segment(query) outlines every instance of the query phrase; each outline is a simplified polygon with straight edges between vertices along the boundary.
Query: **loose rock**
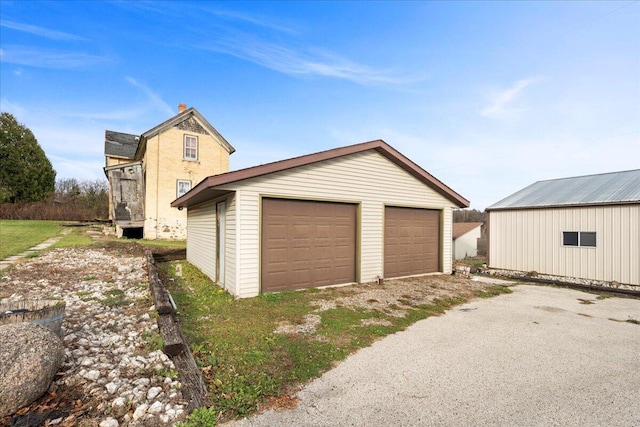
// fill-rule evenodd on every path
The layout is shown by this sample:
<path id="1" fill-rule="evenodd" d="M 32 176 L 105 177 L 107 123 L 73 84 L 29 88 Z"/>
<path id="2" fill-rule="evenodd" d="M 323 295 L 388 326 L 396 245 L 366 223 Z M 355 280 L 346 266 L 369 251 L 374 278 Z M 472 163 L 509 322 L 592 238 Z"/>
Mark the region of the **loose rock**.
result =
<path id="1" fill-rule="evenodd" d="M 0 417 L 12 414 L 22 407 L 31 403 L 42 395 L 49 387 L 56 373 L 63 363 L 64 353 L 61 341 L 50 329 L 30 323 L 18 323 L 0 326 Z"/>

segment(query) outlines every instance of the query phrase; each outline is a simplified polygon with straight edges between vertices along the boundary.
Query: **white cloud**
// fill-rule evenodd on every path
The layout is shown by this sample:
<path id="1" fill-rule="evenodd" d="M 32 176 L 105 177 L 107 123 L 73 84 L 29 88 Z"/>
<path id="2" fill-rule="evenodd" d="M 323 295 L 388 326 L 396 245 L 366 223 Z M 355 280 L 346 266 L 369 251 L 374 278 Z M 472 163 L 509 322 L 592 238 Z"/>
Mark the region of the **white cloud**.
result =
<path id="1" fill-rule="evenodd" d="M 0 20 L 0 26 L 11 29 L 35 35 L 54 40 L 87 40 L 83 37 L 60 31 L 48 29 L 43 27 L 6 20 Z"/>
<path id="2" fill-rule="evenodd" d="M 294 34 L 298 32 L 287 26 L 275 23 L 273 19 L 261 18 L 257 18 L 254 16 L 237 12 L 214 10 L 206 8 L 202 8 L 202 10 L 208 13 L 225 19 L 243 22 L 283 33 Z"/>
<path id="3" fill-rule="evenodd" d="M 0 59 L 2 62 L 34 67 L 53 69 L 64 69 L 87 68 L 112 62 L 110 58 L 103 56 L 90 54 L 79 52 L 65 51 L 47 50 L 24 46 L 5 46 L 0 53 Z"/>
<path id="4" fill-rule="evenodd" d="M 128 83 L 138 89 L 146 96 L 148 100 L 154 108 L 168 115 L 168 116 L 172 116 L 177 113 L 163 100 L 159 94 L 149 88 L 146 84 L 135 79 L 132 77 L 128 76 L 124 78 Z"/>
<path id="5" fill-rule="evenodd" d="M 539 81 L 540 77 L 535 77 L 531 78 L 523 79 L 517 81 L 509 88 L 498 92 L 493 95 L 491 100 L 488 105 L 479 111 L 480 115 L 492 118 L 500 118 L 504 116 L 522 111 L 522 108 L 515 107 L 513 104 L 525 88 Z"/>
<path id="6" fill-rule="evenodd" d="M 288 75 L 316 75 L 352 81 L 356 83 L 365 85 L 374 84 L 393 84 L 414 83 L 422 80 L 425 78 L 394 75 L 391 70 L 377 70 L 371 67 L 350 60 L 329 52 L 315 49 L 300 51 L 278 44 L 270 43 L 260 39 L 240 34 L 233 38 L 222 39 L 199 46 L 204 49 L 233 56 Z"/>

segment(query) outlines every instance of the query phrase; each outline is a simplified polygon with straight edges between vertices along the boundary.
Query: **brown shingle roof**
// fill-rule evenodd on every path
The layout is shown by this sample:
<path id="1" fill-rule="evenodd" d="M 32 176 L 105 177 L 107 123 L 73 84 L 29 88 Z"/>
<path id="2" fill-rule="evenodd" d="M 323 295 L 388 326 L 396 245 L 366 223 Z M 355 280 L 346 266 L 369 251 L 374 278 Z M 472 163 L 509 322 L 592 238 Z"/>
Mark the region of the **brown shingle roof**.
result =
<path id="1" fill-rule="evenodd" d="M 382 140 L 376 140 L 333 149 L 321 152 L 288 159 L 235 171 L 208 177 L 195 186 L 192 190 L 171 203 L 171 207 L 189 207 L 220 195 L 220 191 L 216 191 L 215 187 L 290 169 L 369 150 L 375 150 L 392 162 L 406 171 L 410 174 L 460 207 L 469 207 L 469 201 L 437 179 Z"/>
<path id="2" fill-rule="evenodd" d="M 480 222 L 469 222 L 467 223 L 453 223 L 452 236 L 454 240 L 465 234 L 470 231 L 484 224 Z"/>

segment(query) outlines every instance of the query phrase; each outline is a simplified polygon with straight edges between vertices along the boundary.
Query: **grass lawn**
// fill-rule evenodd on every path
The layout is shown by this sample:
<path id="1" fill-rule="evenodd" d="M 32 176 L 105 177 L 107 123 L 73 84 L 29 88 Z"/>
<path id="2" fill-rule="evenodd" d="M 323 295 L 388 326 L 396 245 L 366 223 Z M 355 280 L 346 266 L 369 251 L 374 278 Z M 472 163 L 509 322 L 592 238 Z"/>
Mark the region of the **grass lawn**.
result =
<path id="1" fill-rule="evenodd" d="M 0 259 L 4 259 L 10 256 L 18 254 L 43 241 L 58 234 L 63 228 L 58 221 L 19 220 L 0 220 Z"/>
<path id="2" fill-rule="evenodd" d="M 402 307 L 392 304 L 388 310 L 336 305 L 336 298 L 355 292 L 349 288 L 314 289 L 268 294 L 246 299 L 236 299 L 214 284 L 197 269 L 186 262 L 172 262 L 160 265 L 170 279 L 169 289 L 178 307 L 181 326 L 208 385 L 211 402 L 211 406 L 194 414 L 197 419 L 215 417 L 218 421 L 241 417 L 251 414 L 264 404 L 281 405 L 287 401 L 286 394 L 299 385 L 319 376 L 354 351 L 372 344 L 375 340 L 403 329 L 419 320 L 444 313 L 448 308 L 468 301 L 464 296 L 437 299 L 431 304 L 412 305 L 408 299 L 401 303 Z M 470 296 L 488 297 L 511 292 L 508 288 L 488 285 L 481 291 L 477 291 Z M 176 276 L 175 267 L 177 263 L 182 264 L 182 276 Z M 405 312 L 404 317 L 393 315 L 399 308 Z M 288 332 L 276 334 L 276 328 Z M 316 310 L 323 304 L 329 309 Z M 313 324 L 312 333 L 307 328 Z"/>

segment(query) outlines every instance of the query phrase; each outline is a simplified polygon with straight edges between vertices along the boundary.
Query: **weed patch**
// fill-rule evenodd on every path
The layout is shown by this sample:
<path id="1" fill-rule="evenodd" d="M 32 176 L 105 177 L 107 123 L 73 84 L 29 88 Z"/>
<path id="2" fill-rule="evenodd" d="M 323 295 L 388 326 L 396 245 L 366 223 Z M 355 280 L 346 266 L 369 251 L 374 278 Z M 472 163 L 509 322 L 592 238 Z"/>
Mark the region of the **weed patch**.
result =
<path id="1" fill-rule="evenodd" d="M 124 291 L 119 289 L 106 290 L 103 295 L 105 297 L 102 299 L 97 299 L 100 303 L 106 306 L 111 307 L 121 306 L 130 304 L 130 301 L 124 297 Z"/>
<path id="2" fill-rule="evenodd" d="M 164 346 L 164 340 L 160 334 L 157 331 L 155 332 L 146 331 L 142 333 L 141 337 L 145 342 L 144 349 L 150 352 L 161 350 L 163 350 Z"/>
<path id="3" fill-rule="evenodd" d="M 483 290 L 476 291 L 475 296 L 482 298 L 488 298 L 500 295 L 501 294 L 508 294 L 513 293 L 509 287 L 500 285 L 496 285 Z"/>

